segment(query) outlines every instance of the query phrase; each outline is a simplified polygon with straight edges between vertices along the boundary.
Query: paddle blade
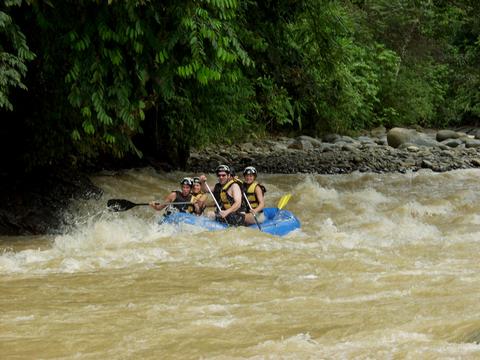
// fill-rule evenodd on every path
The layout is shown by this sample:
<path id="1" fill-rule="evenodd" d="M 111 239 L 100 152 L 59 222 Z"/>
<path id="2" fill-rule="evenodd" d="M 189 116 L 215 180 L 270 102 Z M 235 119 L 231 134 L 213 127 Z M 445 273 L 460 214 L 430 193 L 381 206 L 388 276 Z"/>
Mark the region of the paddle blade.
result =
<path id="1" fill-rule="evenodd" d="M 117 212 L 124 211 L 128 210 L 138 205 L 140 205 L 124 199 L 111 199 L 107 201 L 107 208 L 111 211 Z"/>
<path id="2" fill-rule="evenodd" d="M 286 206 L 290 199 L 292 195 L 293 194 L 287 194 L 283 196 L 282 196 L 279 201 L 277 207 L 279 208 L 277 209 L 282 209 Z"/>

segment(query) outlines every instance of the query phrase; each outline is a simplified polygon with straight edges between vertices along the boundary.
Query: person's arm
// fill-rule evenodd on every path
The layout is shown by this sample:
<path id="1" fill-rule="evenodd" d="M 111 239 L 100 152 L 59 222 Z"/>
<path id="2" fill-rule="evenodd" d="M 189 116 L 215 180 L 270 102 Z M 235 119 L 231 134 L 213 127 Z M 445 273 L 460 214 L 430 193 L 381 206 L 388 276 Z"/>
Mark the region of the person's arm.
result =
<path id="1" fill-rule="evenodd" d="M 207 177 L 203 174 L 199 176 L 200 182 L 202 187 L 202 191 L 205 193 L 208 193 L 208 189 L 207 185 L 208 185 L 206 181 L 207 181 Z"/>
<path id="2" fill-rule="evenodd" d="M 161 204 L 156 201 L 152 201 L 149 205 L 156 210 L 159 211 L 166 207 L 169 204 Z M 172 203 L 176 198 L 176 194 L 175 192 L 171 192 L 165 199 L 165 203 Z"/>
<path id="3" fill-rule="evenodd" d="M 264 209 L 265 205 L 265 200 L 264 196 L 263 191 L 261 188 L 261 186 L 257 185 L 255 188 L 255 193 L 258 200 L 258 206 L 254 209 L 253 210 L 254 213 L 258 213 L 262 211 Z"/>
<path id="4" fill-rule="evenodd" d="M 202 189 L 206 196 L 207 199 L 209 195 L 213 197 L 212 200 L 213 201 L 212 205 L 215 207 L 215 211 L 219 210 L 217 208 L 217 204 L 220 205 L 220 201 L 219 198 L 215 198 L 215 186 L 211 187 L 208 187 L 208 183 L 206 181 L 206 176 L 202 174 L 202 175 L 199 176 L 201 184 L 202 184 Z M 209 192 L 212 191 L 213 193 Z"/>

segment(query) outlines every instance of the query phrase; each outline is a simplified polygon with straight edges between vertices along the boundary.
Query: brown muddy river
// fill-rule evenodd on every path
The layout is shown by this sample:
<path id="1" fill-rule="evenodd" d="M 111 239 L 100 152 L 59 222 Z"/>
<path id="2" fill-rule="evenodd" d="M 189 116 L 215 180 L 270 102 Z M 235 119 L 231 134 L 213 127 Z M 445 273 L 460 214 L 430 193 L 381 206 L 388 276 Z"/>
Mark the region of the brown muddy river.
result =
<path id="1" fill-rule="evenodd" d="M 137 202 L 162 199 L 177 186 L 184 173 L 158 174 L 151 169 L 129 171 L 117 176 L 97 176 L 93 181 L 106 192 L 101 200 L 76 203 L 76 228 L 66 230 L 64 235 L 47 237 L 0 237 L 0 353 L 2 359 L 277 359 L 333 359 L 480 359 L 480 170 L 468 170 L 445 173 L 318 175 L 261 175 L 259 179 L 267 186 L 267 205 L 274 206 L 282 194 L 294 194 L 286 208 L 296 214 L 302 223 L 302 229 L 281 238 L 245 228 L 208 232 L 192 227 L 176 228 L 170 225 L 156 225 L 161 214 L 145 206 L 118 213 L 106 212 L 105 205 L 108 198 L 124 198 Z"/>

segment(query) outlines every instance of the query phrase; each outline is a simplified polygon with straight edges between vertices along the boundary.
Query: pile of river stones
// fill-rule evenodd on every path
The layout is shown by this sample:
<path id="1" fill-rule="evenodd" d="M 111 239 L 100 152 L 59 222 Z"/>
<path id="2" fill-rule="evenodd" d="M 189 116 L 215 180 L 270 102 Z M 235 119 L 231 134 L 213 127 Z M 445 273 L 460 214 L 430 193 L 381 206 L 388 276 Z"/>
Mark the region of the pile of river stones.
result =
<path id="1" fill-rule="evenodd" d="M 480 167 L 480 128 L 465 128 L 450 130 L 422 130 L 402 128 L 393 128 L 387 131 L 384 127 L 380 127 L 356 138 L 334 134 L 326 135 L 321 138 L 302 136 L 295 138 L 282 137 L 270 140 L 262 140 L 222 147 L 216 146 L 192 152 L 187 164 L 187 170 L 195 173 L 212 172 L 220 164 L 229 164 L 239 171 L 247 166 L 254 165 L 259 172 L 292 174 L 297 173 L 340 174 L 350 173 L 355 171 L 376 173 L 417 171 L 421 169 L 430 169 L 436 172 Z"/>

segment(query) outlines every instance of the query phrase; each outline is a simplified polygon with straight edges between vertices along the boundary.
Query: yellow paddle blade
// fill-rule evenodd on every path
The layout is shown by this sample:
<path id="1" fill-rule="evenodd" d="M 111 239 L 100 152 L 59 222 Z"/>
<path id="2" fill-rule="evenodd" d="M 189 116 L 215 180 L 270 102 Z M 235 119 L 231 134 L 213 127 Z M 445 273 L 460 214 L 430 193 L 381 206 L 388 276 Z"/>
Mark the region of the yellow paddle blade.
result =
<path id="1" fill-rule="evenodd" d="M 292 195 L 293 194 L 287 194 L 283 196 L 282 196 L 279 201 L 277 206 L 279 209 L 283 209 L 289 201 Z"/>

